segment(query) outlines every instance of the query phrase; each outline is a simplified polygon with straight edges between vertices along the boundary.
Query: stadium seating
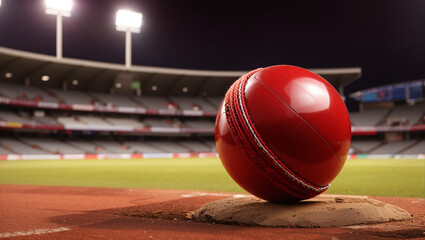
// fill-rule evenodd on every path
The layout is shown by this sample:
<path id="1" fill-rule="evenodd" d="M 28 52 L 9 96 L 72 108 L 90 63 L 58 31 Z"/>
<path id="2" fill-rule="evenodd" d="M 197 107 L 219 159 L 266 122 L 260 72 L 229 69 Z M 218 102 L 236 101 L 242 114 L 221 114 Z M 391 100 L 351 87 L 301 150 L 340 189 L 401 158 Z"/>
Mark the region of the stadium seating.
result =
<path id="1" fill-rule="evenodd" d="M 57 98 L 61 99 L 61 102 L 72 105 L 73 104 L 90 105 L 101 104 L 105 105 L 103 103 L 96 101 L 96 99 L 95 98 L 90 96 L 83 92 L 77 91 L 70 91 L 56 90 L 51 89 L 50 92 L 54 94 Z"/>
<path id="2" fill-rule="evenodd" d="M 362 141 L 356 140 L 358 141 L 352 141 L 351 144 L 351 149 L 352 147 L 355 151 L 355 153 L 367 153 L 381 145 L 381 141 L 375 140 L 368 140 Z"/>
<path id="3" fill-rule="evenodd" d="M 213 129 L 214 127 L 214 122 L 207 120 L 186 120 L 188 121 L 184 121 L 184 125 L 185 125 L 192 128 L 200 128 Z"/>
<path id="4" fill-rule="evenodd" d="M 181 110 L 191 110 L 214 111 L 212 112 L 217 111 L 217 108 L 213 107 L 212 105 L 205 101 L 201 98 L 193 97 L 170 97 L 171 101 L 177 103 Z"/>
<path id="5" fill-rule="evenodd" d="M 106 116 L 105 121 L 115 126 L 125 126 L 129 127 L 142 128 L 146 126 L 144 123 L 139 121 L 135 119 L 129 118 L 122 118 L 124 117 L 118 118 L 111 117 L 107 117 Z"/>
<path id="6" fill-rule="evenodd" d="M 98 126 L 103 126 L 107 127 L 108 126 L 113 126 L 111 125 L 113 124 L 109 123 L 102 118 L 101 117 L 89 116 L 79 116 L 78 118 L 80 122 L 82 122 L 87 125 Z"/>
<path id="7" fill-rule="evenodd" d="M 96 141 L 92 141 L 92 143 L 101 148 L 104 154 L 105 153 L 132 153 L 136 151 L 127 145 L 123 144 L 122 144 L 116 141 L 110 140 L 94 140 Z"/>
<path id="8" fill-rule="evenodd" d="M 113 95 L 106 93 L 69 91 L 28 87 L 1 82 L 0 87 L 0 96 L 13 99 L 20 99 L 36 102 L 40 101 L 73 105 L 80 105 L 99 106 L 99 108 L 92 108 L 85 106 L 71 110 L 69 106 L 59 111 L 44 109 L 49 104 L 39 105 L 26 105 L 18 110 L 11 108 L 0 110 L 0 121 L 4 121 L 8 124 L 13 123 L 27 124 L 26 128 L 36 128 L 49 129 L 56 127 L 61 130 L 85 131 L 89 133 L 93 131 L 108 131 L 110 135 L 121 134 L 132 136 L 134 130 L 136 135 L 147 136 L 189 136 L 193 133 L 211 137 L 205 141 L 142 140 L 138 141 L 131 140 L 127 136 L 119 140 L 92 136 L 88 139 L 57 140 L 53 131 L 47 138 L 36 138 L 17 135 L 15 139 L 4 138 L 0 139 L 0 155 L 5 154 L 122 154 L 145 153 L 159 154 L 166 153 L 199 153 L 216 151 L 215 143 L 212 139 L 211 133 L 214 128 L 214 120 L 208 115 L 182 115 L 186 110 L 193 111 L 216 112 L 222 102 L 223 97 L 210 97 L 206 98 L 173 96 L 141 96 Z M 420 102 L 413 105 L 397 105 L 393 108 L 369 109 L 355 113 L 350 113 L 351 122 L 353 126 L 367 127 L 406 124 L 412 125 L 424 122 L 425 102 Z M 425 154 L 425 141 L 416 140 L 384 143 L 381 137 L 377 137 L 373 140 L 358 140 L 354 137 L 351 146 L 354 154 Z M 164 110 L 162 115 L 144 115 L 144 111 L 136 112 L 135 108 L 150 110 L 150 114 Z M 98 114 L 106 108 L 114 108 L 109 112 Z M 128 108 L 128 111 L 118 112 L 116 108 Z M 34 114 L 34 107 L 37 112 L 42 114 Z M 180 110 L 175 112 L 169 110 Z"/>
<path id="9" fill-rule="evenodd" d="M 398 154 L 414 145 L 417 142 L 413 140 L 409 140 L 407 141 L 403 141 L 389 142 L 369 152 L 371 154 Z"/>
<path id="10" fill-rule="evenodd" d="M 356 112 L 350 113 L 350 119 L 353 126 L 375 126 L 379 124 L 383 121 L 385 115 L 388 113 L 389 109 L 368 109 L 370 110 L 365 110 L 361 112 Z"/>
<path id="11" fill-rule="evenodd" d="M 167 107 L 167 103 L 171 102 L 167 99 L 163 97 L 158 97 L 144 96 L 142 97 L 132 97 L 132 99 L 136 100 L 136 101 L 144 106 L 149 109 L 168 109 Z"/>
<path id="12" fill-rule="evenodd" d="M 406 150 L 401 153 L 403 154 L 424 154 L 425 152 L 425 140 L 423 140 L 418 142 Z"/>
<path id="13" fill-rule="evenodd" d="M 179 128 L 180 124 L 180 122 L 174 119 L 166 119 L 152 118 L 148 118 L 142 121 L 148 126 L 152 128 Z"/>
<path id="14" fill-rule="evenodd" d="M 213 149 L 209 146 L 200 142 L 196 141 L 180 141 L 178 142 L 189 150 L 189 152 L 197 152 L 195 153 L 204 152 L 213 152 Z"/>
<path id="15" fill-rule="evenodd" d="M 214 106 L 216 110 L 218 110 L 223 100 L 223 97 L 210 97 L 206 99 L 208 100 L 206 101 L 208 101 Z"/>
<path id="16" fill-rule="evenodd" d="M 35 117 L 34 119 L 38 124 L 43 125 L 61 125 L 56 121 L 57 120 L 51 117 L 46 116 L 44 117 Z"/>
<path id="17" fill-rule="evenodd" d="M 102 149 L 101 148 L 96 146 L 95 144 L 90 141 L 78 140 L 66 140 L 65 143 L 76 148 L 81 149 L 81 153 L 88 154 L 104 153 Z"/>
<path id="18" fill-rule="evenodd" d="M 57 121 L 60 123 L 66 126 L 69 125 L 67 126 L 81 125 L 85 125 L 84 123 L 79 121 L 77 117 L 71 116 L 73 117 L 59 117 L 58 116 Z"/>
<path id="19" fill-rule="evenodd" d="M 98 139 L 86 140 L 75 139 L 62 141 L 52 137 L 44 138 L 21 138 L 15 139 L 2 137 L 0 140 L 0 154 L 28 154 L 32 155 L 43 154 L 122 154 L 149 153 L 202 153 L 215 152 L 215 141 L 197 141 L 189 140 L 169 141 L 149 140 L 151 141 L 141 140 L 137 141 L 131 140 L 120 142 L 112 138 L 102 140 Z M 365 153 L 374 155 L 379 154 L 425 154 L 425 140 L 420 141 L 414 140 L 383 143 L 373 140 L 367 141 L 353 141 L 351 147 L 355 150 L 355 154 Z"/>
<path id="20" fill-rule="evenodd" d="M 32 145 L 32 146 L 11 138 L 0 138 L 0 144 L 3 148 L 8 149 L 13 152 L 17 154 L 48 154 L 48 152 L 41 150 L 37 144 Z"/>
<path id="21" fill-rule="evenodd" d="M 154 141 L 150 143 L 156 148 L 161 149 L 163 153 L 186 153 L 190 152 L 189 149 L 188 149 L 181 145 L 176 142 L 172 141 Z"/>
<path id="22" fill-rule="evenodd" d="M 1 141 L 0 144 L 0 155 L 2 155 L 15 154 L 15 153 L 1 146 Z"/>
<path id="23" fill-rule="evenodd" d="M 15 113 L 10 111 L 0 111 L 0 120 L 17 123 L 32 124 L 37 124 L 37 122 L 28 118 L 22 117 Z"/>
<path id="24" fill-rule="evenodd" d="M 204 144 L 208 145 L 212 151 L 212 152 L 216 152 L 216 146 L 215 141 L 205 141 Z"/>
<path id="25" fill-rule="evenodd" d="M 81 154 L 82 150 L 71 145 L 65 143 L 61 141 L 53 139 L 33 138 L 21 138 L 20 140 L 28 145 L 36 145 L 41 149 L 42 149 L 47 152 L 55 154 Z"/>
<path id="26" fill-rule="evenodd" d="M 97 99 L 106 104 L 106 106 L 119 107 L 130 107 L 137 108 L 142 107 L 144 106 L 139 103 L 135 101 L 124 95 L 114 95 L 102 93 L 91 93 L 89 94 L 93 96 Z"/>
<path id="27" fill-rule="evenodd" d="M 387 121 L 389 125 L 394 125 L 394 123 L 404 123 L 407 125 L 415 125 L 421 118 L 423 119 L 425 112 L 425 102 L 421 102 L 416 104 L 412 106 L 406 105 L 396 105 L 391 113 L 388 117 L 388 121 Z"/>
<path id="28" fill-rule="evenodd" d="M 127 141 L 123 143 L 135 150 L 135 153 L 164 153 L 164 151 L 155 147 L 148 142 L 144 141 Z"/>
<path id="29" fill-rule="evenodd" d="M 59 100 L 46 92 L 39 89 L 40 88 L 32 87 L 26 87 L 21 85 L 2 83 L 0 81 L 0 96 L 2 96 L 14 99 L 21 99 L 37 101 L 52 102 L 57 103 Z"/>

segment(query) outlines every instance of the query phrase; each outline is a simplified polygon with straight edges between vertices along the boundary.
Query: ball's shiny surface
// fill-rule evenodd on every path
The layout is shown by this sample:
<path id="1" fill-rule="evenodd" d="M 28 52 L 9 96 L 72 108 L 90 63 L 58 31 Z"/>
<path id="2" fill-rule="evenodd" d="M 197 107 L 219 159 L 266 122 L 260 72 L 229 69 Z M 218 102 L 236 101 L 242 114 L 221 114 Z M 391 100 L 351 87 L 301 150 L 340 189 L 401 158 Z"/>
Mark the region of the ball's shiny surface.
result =
<path id="1" fill-rule="evenodd" d="M 252 194 L 263 199 L 274 202 L 287 202 L 310 198 L 320 194 L 326 190 L 332 180 L 337 176 L 344 164 L 348 154 L 351 138 L 351 129 L 349 116 L 345 104 L 335 89 L 325 80 L 316 74 L 305 69 L 293 66 L 279 65 L 253 71 L 243 76 L 233 84 L 227 93 L 221 106 L 216 120 L 215 131 L 216 146 L 221 160 L 225 168 L 230 175 L 239 185 Z"/>

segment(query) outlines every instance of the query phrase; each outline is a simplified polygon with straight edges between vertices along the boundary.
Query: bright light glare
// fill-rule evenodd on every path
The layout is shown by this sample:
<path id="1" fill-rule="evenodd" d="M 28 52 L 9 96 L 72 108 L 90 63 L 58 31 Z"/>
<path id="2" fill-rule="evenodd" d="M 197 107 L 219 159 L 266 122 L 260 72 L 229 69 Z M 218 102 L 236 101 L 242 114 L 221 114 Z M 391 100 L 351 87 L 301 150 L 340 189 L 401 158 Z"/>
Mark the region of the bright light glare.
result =
<path id="1" fill-rule="evenodd" d="M 12 78 L 13 74 L 10 72 L 6 72 L 5 74 L 5 78 Z"/>
<path id="2" fill-rule="evenodd" d="M 116 23 L 115 21 L 116 26 L 116 30 L 121 31 L 129 31 L 137 33 L 139 34 L 142 23 L 142 14 L 140 13 L 127 10 L 118 10 L 116 14 Z"/>
<path id="3" fill-rule="evenodd" d="M 63 16 L 69 17 L 71 16 L 71 12 L 73 5 L 73 4 L 72 0 L 45 0 L 46 9 L 45 12 L 47 14 L 55 15 L 59 15 L 59 14 Z"/>
<path id="4" fill-rule="evenodd" d="M 50 77 L 47 75 L 43 75 L 41 78 L 41 80 L 45 82 L 50 80 Z"/>

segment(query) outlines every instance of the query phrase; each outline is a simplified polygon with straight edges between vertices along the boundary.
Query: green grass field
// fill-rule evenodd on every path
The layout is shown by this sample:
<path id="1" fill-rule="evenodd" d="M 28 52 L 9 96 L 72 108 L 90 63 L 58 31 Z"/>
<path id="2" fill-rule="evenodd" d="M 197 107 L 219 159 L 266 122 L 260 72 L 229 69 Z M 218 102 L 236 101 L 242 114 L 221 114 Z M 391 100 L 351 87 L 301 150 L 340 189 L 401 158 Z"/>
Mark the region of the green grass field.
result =
<path id="1" fill-rule="evenodd" d="M 234 192 L 245 192 L 228 175 L 222 166 L 220 160 L 215 158 L 201 159 L 151 159 L 129 160 L 66 160 L 26 161 L 0 161 L 0 184 L 54 185 L 59 186 L 84 186 L 130 188 L 151 188 L 174 189 L 204 190 Z M 343 169 L 326 193 L 339 194 L 380 196 L 425 197 L 425 160 L 411 159 L 396 160 L 392 159 L 381 160 L 361 159 L 347 161 Z"/>

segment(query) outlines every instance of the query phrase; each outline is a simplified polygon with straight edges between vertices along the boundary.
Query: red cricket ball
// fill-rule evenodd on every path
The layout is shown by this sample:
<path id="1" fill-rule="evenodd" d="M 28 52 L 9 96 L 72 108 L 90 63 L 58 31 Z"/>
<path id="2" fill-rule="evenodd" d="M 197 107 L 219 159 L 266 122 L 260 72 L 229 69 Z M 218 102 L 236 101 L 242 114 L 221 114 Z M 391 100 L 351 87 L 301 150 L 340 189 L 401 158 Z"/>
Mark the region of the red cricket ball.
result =
<path id="1" fill-rule="evenodd" d="M 300 67 L 280 65 L 252 71 L 238 79 L 227 92 L 218 114 L 215 127 L 215 138 L 218 153 L 225 168 L 232 178 L 244 189 L 257 197 L 273 202 L 288 202 L 311 198 L 325 191 L 343 167 L 349 151 L 351 139 L 351 129 L 349 116 L 345 105 L 339 94 L 326 80 L 314 73 Z"/>

